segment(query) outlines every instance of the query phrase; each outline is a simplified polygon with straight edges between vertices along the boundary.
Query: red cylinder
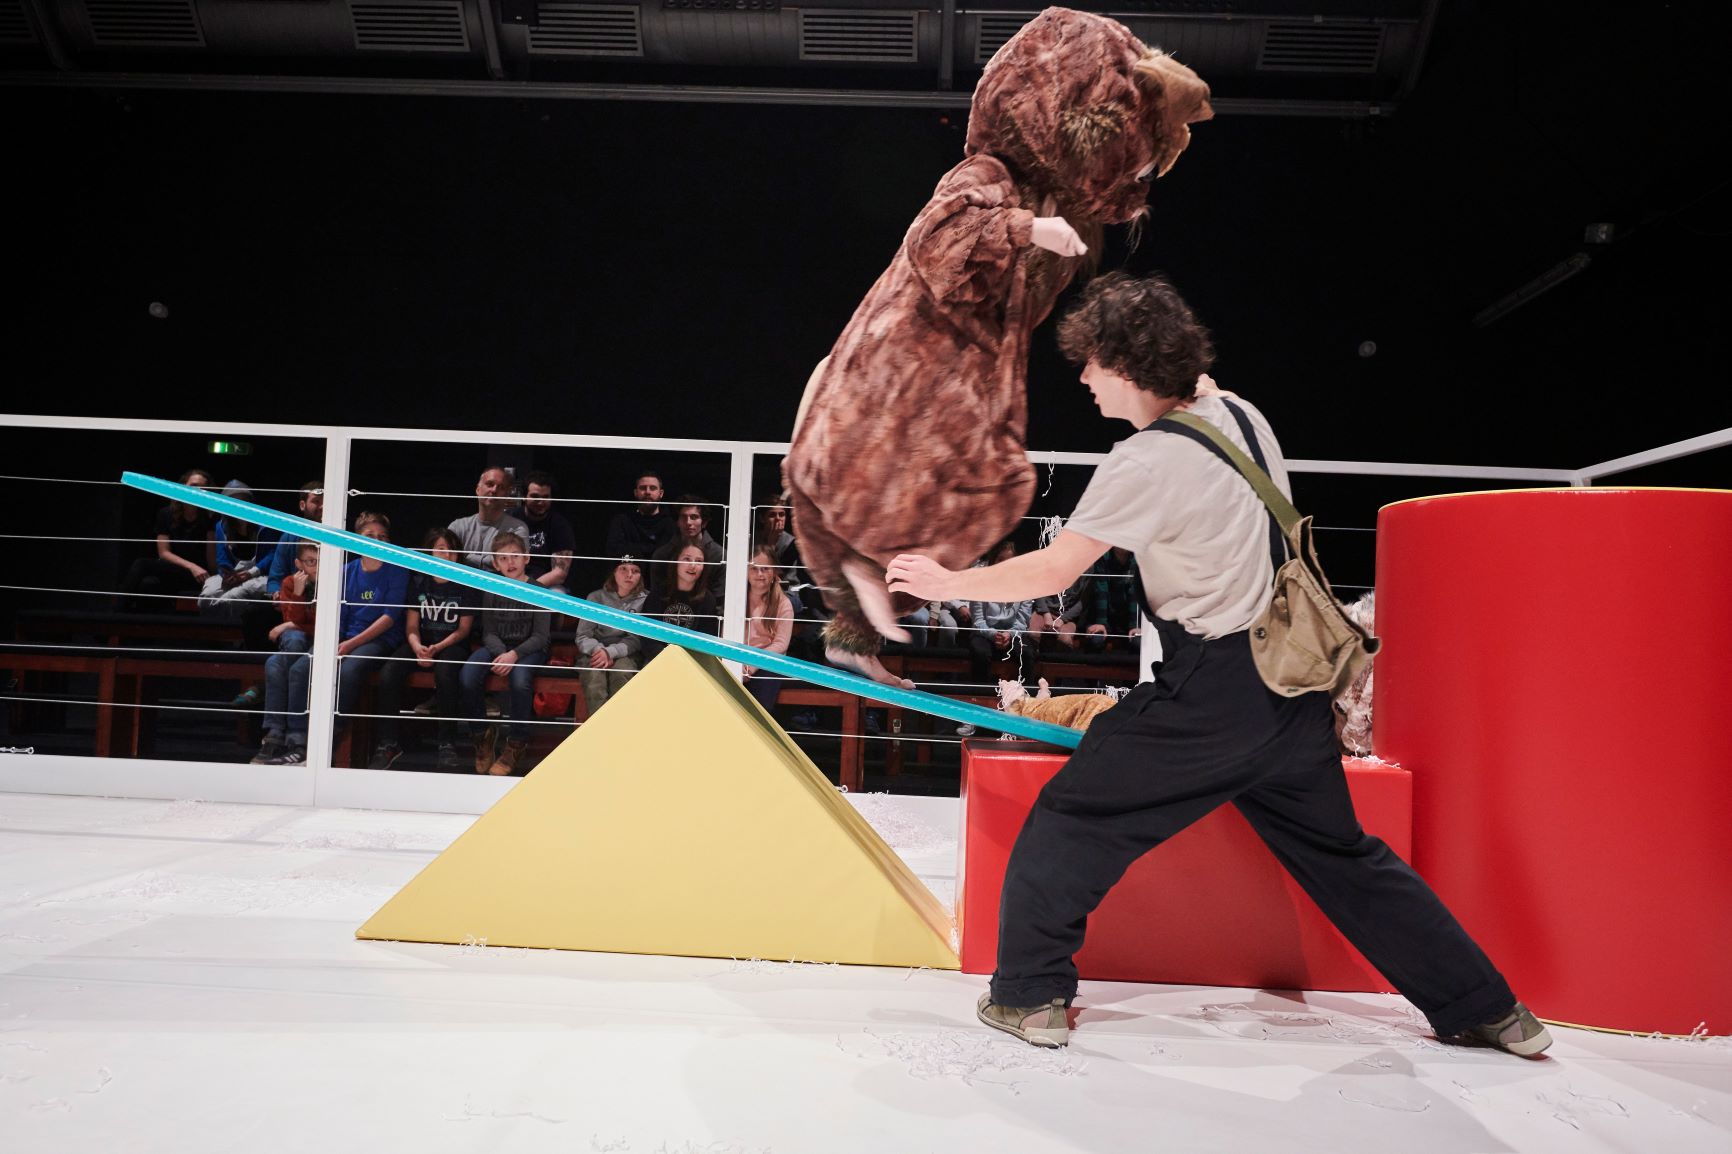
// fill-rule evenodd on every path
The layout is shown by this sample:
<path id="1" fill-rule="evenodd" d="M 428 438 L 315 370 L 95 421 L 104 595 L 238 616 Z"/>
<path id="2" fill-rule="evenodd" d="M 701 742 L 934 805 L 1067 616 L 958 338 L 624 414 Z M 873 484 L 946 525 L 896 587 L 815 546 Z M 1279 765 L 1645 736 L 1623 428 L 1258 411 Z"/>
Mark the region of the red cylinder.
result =
<path id="1" fill-rule="evenodd" d="M 1384 643 L 1375 665 L 1375 752 L 1412 773 L 1414 864 L 1492 957 L 1530 1008 L 1548 1019 L 1643 1032 L 1732 1032 L 1732 491 L 1666 489 L 1574 489 L 1473 493 L 1407 501 L 1382 508 L 1378 523 L 1376 628 Z"/>

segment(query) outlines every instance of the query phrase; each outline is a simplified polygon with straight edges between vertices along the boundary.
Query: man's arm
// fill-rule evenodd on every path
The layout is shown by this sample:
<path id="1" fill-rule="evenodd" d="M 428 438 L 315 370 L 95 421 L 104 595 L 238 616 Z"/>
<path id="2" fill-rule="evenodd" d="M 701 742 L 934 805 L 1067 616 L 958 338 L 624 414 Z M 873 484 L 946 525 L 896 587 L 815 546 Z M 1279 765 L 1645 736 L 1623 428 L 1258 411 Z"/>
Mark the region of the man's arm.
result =
<path id="1" fill-rule="evenodd" d="M 564 586 L 569 575 L 572 561 L 575 551 L 575 535 L 569 523 L 557 513 L 552 513 L 548 520 L 548 538 L 551 545 L 551 568 L 539 579 L 539 583 L 546 587 Z"/>
<path id="2" fill-rule="evenodd" d="M 1048 547 L 988 567 L 948 570 L 921 554 L 903 554 L 893 559 L 887 569 L 890 592 L 905 592 L 926 600 L 1022 601 L 1056 593 L 1069 587 L 1109 545 L 1065 528 Z"/>

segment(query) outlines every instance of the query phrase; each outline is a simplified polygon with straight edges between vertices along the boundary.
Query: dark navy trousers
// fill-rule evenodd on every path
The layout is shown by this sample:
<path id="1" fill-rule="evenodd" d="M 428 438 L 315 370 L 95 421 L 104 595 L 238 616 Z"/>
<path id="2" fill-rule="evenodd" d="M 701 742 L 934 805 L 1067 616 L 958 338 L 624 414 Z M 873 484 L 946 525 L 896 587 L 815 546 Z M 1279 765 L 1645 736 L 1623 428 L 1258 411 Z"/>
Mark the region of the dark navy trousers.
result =
<path id="1" fill-rule="evenodd" d="M 1454 1034 L 1503 1015 L 1516 1001 L 1506 981 L 1426 883 L 1387 844 L 1363 832 L 1352 808 L 1327 696 L 1316 692 L 1287 699 L 1266 689 L 1255 667 L 1245 631 L 1207 642 L 1157 619 L 1165 656 L 1158 675 L 1095 719 L 1074 755 L 1042 790 L 1011 852 L 1002 896 L 998 964 L 991 986 L 994 1003 L 1026 1007 L 1074 997 L 1078 981 L 1073 956 L 1083 944 L 1087 918 L 1135 859 L 1224 803 L 1233 803 L 1325 914 L 1385 977 L 1426 1016 L 1439 1035 Z"/>

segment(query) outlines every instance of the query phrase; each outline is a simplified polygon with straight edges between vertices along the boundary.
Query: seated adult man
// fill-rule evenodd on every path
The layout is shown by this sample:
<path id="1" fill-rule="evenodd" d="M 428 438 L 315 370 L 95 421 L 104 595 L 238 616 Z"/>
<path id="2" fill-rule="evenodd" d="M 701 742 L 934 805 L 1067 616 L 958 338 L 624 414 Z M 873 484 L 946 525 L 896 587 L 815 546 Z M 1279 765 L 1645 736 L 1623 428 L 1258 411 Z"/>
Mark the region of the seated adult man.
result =
<path id="1" fill-rule="evenodd" d="M 298 547 L 302 539 L 292 534 L 284 534 L 278 540 L 266 572 L 267 579 L 266 594 L 274 598 L 285 579 L 294 575 L 297 570 Z M 301 485 L 297 511 L 302 518 L 316 522 L 321 521 L 324 491 L 322 481 L 312 480 Z"/>
<path id="2" fill-rule="evenodd" d="M 530 473 L 525 482 L 523 504 L 510 512 L 525 525 L 525 540 L 529 550 L 527 580 L 545 587 L 565 592 L 575 546 L 575 536 L 569 520 L 554 508 L 554 495 L 557 483 L 552 473 L 537 470 Z"/>
<path id="3" fill-rule="evenodd" d="M 634 505 L 631 509 L 617 513 L 609 521 L 603 553 L 611 559 L 628 555 L 638 558 L 652 557 L 659 548 L 674 538 L 677 533 L 673 519 L 660 504 L 665 491 L 659 473 L 654 470 L 642 470 L 636 477 L 634 483 Z"/>
<path id="4" fill-rule="evenodd" d="M 511 532 L 522 538 L 527 535 L 528 529 L 521 520 L 506 511 L 511 504 L 512 482 L 507 470 L 498 466 L 490 466 L 481 473 L 476 486 L 477 512 L 470 516 L 453 520 L 448 527 L 458 535 L 462 545 L 465 563 L 480 569 L 494 570 L 493 541 L 499 532 Z"/>

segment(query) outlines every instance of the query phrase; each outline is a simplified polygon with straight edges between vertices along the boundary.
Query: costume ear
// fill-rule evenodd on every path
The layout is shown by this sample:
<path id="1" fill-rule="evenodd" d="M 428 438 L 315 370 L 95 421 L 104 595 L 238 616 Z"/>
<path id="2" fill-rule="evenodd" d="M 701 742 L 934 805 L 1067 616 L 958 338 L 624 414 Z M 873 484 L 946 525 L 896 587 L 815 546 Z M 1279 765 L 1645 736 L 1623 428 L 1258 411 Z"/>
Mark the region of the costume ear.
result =
<path id="1" fill-rule="evenodd" d="M 1164 53 L 1152 52 L 1136 64 L 1134 72 L 1138 84 L 1155 106 L 1157 175 L 1164 175 L 1190 141 L 1188 125 L 1212 119 L 1208 85 L 1190 69 Z"/>

